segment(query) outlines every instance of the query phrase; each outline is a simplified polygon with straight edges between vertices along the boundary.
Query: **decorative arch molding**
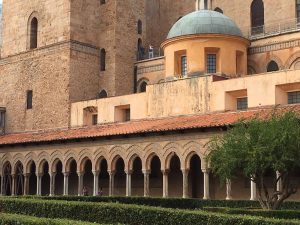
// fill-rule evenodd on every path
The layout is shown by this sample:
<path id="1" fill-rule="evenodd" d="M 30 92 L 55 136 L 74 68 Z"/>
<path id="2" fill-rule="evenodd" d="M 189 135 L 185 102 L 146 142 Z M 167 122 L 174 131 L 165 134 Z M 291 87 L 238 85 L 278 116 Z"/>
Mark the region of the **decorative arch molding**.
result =
<path id="1" fill-rule="evenodd" d="M 129 168 L 124 168 L 128 170 L 128 171 L 133 170 L 133 164 L 134 162 L 138 157 L 141 161 L 143 166 L 143 161 L 140 155 L 135 153 L 131 155 L 131 157 L 126 161 L 128 162 L 127 167 Z"/>
<path id="2" fill-rule="evenodd" d="M 285 69 L 291 69 L 292 65 L 297 61 L 298 58 L 300 61 L 300 51 L 295 52 L 292 56 L 288 57 L 290 58 L 286 61 L 285 65 Z"/>
<path id="3" fill-rule="evenodd" d="M 30 174 L 31 170 L 30 172 L 31 166 L 34 162 L 35 166 L 37 166 L 36 161 L 35 161 L 32 159 L 30 159 L 30 160 L 24 163 L 25 169 L 25 173 Z"/>
<path id="4" fill-rule="evenodd" d="M 171 159 L 175 156 L 177 156 L 179 158 L 180 162 L 180 167 L 182 167 L 182 158 L 175 152 L 173 151 L 169 153 L 164 159 L 164 164 L 161 164 L 161 169 L 164 170 L 168 170 L 170 169 L 170 165 Z"/>
<path id="5" fill-rule="evenodd" d="M 202 170 L 207 169 L 207 164 L 203 157 L 204 156 L 200 154 L 196 151 L 190 151 L 184 158 L 184 167 L 182 167 L 182 169 L 186 169 L 189 170 L 190 168 L 190 162 L 193 156 L 197 155 L 200 159 L 201 163 L 201 168 Z"/>
<path id="6" fill-rule="evenodd" d="M 150 152 L 145 158 L 145 162 L 143 162 L 142 167 L 143 165 L 143 170 L 147 170 L 150 171 L 151 169 L 151 164 L 152 160 L 156 155 L 159 159 L 161 164 L 162 164 L 162 157 L 161 157 L 154 151 L 152 152 Z"/>
<path id="7" fill-rule="evenodd" d="M 49 169 L 50 167 L 49 172 L 56 173 L 57 171 L 57 165 L 60 161 L 62 164 L 62 168 L 63 166 L 63 162 L 60 158 L 56 158 L 50 162 L 49 165 Z M 63 167 L 62 170 L 63 172 Z"/>
<path id="8" fill-rule="evenodd" d="M 49 165 L 49 161 L 45 158 L 44 158 L 38 162 L 37 165 L 38 165 L 37 168 L 38 173 L 42 173 L 41 174 L 43 173 L 43 169 L 46 163 L 48 163 L 48 167 Z"/>
<path id="9" fill-rule="evenodd" d="M 44 152 L 42 152 L 39 154 L 38 155 L 38 161 L 37 159 L 38 164 L 43 160 L 45 160 L 49 162 L 50 162 L 50 155 L 46 152 L 42 151 Z"/>
<path id="10" fill-rule="evenodd" d="M 14 175 L 16 171 L 16 167 L 17 163 L 18 163 L 20 162 L 23 166 L 24 168 L 24 157 L 21 153 L 17 153 L 19 154 L 14 155 L 12 162 L 12 172 Z"/>
<path id="11" fill-rule="evenodd" d="M 126 156 L 125 152 L 126 152 L 124 148 L 120 146 L 113 146 L 109 151 L 109 161 L 112 162 L 112 161 L 117 155 L 121 156 L 121 157 L 124 161 L 125 163 Z"/>
<path id="12" fill-rule="evenodd" d="M 144 78 L 139 79 L 137 83 L 138 91 L 139 92 L 143 92 L 142 89 L 142 84 L 145 83 L 146 83 L 148 86 L 150 82 L 148 78 L 142 77 Z"/>
<path id="13" fill-rule="evenodd" d="M 70 164 L 73 159 L 76 163 L 78 167 L 78 159 L 76 154 L 71 150 L 70 150 L 66 152 L 64 157 L 64 161 L 62 162 L 63 164 L 63 172 L 69 172 L 70 170 Z"/>
<path id="14" fill-rule="evenodd" d="M 125 167 L 124 169 L 126 170 L 126 163 L 124 157 L 123 157 L 119 154 L 115 155 L 110 161 L 109 167 L 108 171 L 116 171 L 116 164 L 117 162 L 120 158 L 124 161 Z"/>
<path id="15" fill-rule="evenodd" d="M 285 67 L 282 61 L 278 56 L 274 55 L 272 55 L 268 60 L 267 62 L 266 60 L 266 63 L 264 67 L 264 71 L 262 72 L 267 72 L 267 69 L 270 62 L 273 61 L 277 63 L 279 70 L 281 70 L 285 69 Z"/>
<path id="16" fill-rule="evenodd" d="M 62 164 L 63 167 L 63 154 L 59 151 L 54 151 L 54 152 L 50 154 L 49 168 L 50 168 L 52 169 L 48 169 L 52 172 L 56 172 L 56 167 L 58 162 L 60 161 Z M 62 169 L 63 171 L 63 168 Z"/>
<path id="17" fill-rule="evenodd" d="M 147 159 L 152 152 L 155 152 L 159 158 L 163 157 L 159 154 L 161 153 L 163 149 L 161 145 L 157 143 L 151 143 L 147 145 L 146 145 L 144 149 L 144 154 L 145 155 L 142 157 Z"/>
<path id="18" fill-rule="evenodd" d="M 37 159 L 37 155 L 35 153 L 31 152 L 30 152 L 26 154 L 25 157 L 25 162 L 24 163 L 26 167 L 30 162 L 31 161 L 35 162 L 35 165 L 37 160 L 34 159 Z M 26 170 L 27 172 L 27 169 Z"/>
<path id="19" fill-rule="evenodd" d="M 95 163 L 91 166 L 93 166 L 92 169 L 94 171 L 100 171 L 100 166 L 103 160 L 105 159 L 107 162 L 108 158 L 108 157 L 106 153 L 107 153 L 107 149 L 103 148 L 100 148 L 96 150 L 93 156 L 93 160 Z"/>
<path id="20" fill-rule="evenodd" d="M 141 157 L 139 158 L 142 158 L 143 154 L 142 148 L 140 146 L 136 145 L 132 145 L 128 147 L 126 151 L 126 158 L 128 159 L 132 157 L 132 155 L 137 154 Z"/>
<path id="21" fill-rule="evenodd" d="M 163 147 L 163 157 L 167 157 L 165 156 L 170 154 L 170 152 L 175 152 L 180 158 L 181 153 L 180 155 L 181 150 L 180 152 L 181 148 L 182 150 L 182 145 L 181 147 L 178 143 L 172 142 L 171 142 L 167 144 Z"/>
<path id="22" fill-rule="evenodd" d="M 1 160 L 3 165 L 5 164 L 3 163 L 7 161 L 12 162 L 13 157 L 12 157 L 10 153 L 5 153 L 7 154 L 4 154 Z"/>

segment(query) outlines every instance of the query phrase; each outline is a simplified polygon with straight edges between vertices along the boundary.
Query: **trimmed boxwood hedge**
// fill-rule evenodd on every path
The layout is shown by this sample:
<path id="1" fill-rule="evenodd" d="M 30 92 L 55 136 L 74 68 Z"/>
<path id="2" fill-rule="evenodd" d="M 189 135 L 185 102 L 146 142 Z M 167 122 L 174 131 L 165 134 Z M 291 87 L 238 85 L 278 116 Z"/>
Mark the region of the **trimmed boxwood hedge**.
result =
<path id="1" fill-rule="evenodd" d="M 272 210 L 252 209 L 235 209 L 220 207 L 206 207 L 202 209 L 209 212 L 215 212 L 219 213 L 232 214 L 237 215 L 235 214 L 241 215 L 260 216 L 265 218 L 269 218 L 288 219 L 300 219 L 300 210 Z"/>
<path id="2" fill-rule="evenodd" d="M 23 215 L 11 214 L 0 213 L 0 225 L 21 225 L 19 224 L 26 225 L 94 225 L 97 223 L 91 223 L 79 221 L 70 220 L 62 219 L 39 218 L 30 216 Z"/>
<path id="3" fill-rule="evenodd" d="M 63 218 L 100 223 L 118 223 L 136 225 L 188 225 L 233 225 L 231 224 L 240 225 L 300 225 L 300 221 L 293 220 L 287 220 L 267 219 L 260 217 L 256 217 L 233 215 L 226 215 L 206 212 L 198 210 L 190 210 L 168 209 L 157 207 L 142 206 L 114 203 L 97 203 L 87 202 L 61 201 L 29 199 L 0 198 L 0 208 L 3 212 L 23 214 L 40 217 L 59 218 Z"/>
<path id="4" fill-rule="evenodd" d="M 217 207 L 240 208 L 260 208 L 260 204 L 256 201 L 238 200 L 207 200 L 193 199 L 171 198 L 155 198 L 133 197 L 109 197 L 89 196 L 85 197 L 77 196 L 56 196 L 52 197 L 46 196 L 31 196 L 28 198 L 37 198 L 42 199 L 74 201 L 95 202 L 109 202 L 129 204 L 143 205 L 152 206 L 157 206 L 165 208 L 190 209 L 201 209 L 204 207 Z M 282 207 L 282 209 L 300 209 L 300 202 L 285 202 Z"/>

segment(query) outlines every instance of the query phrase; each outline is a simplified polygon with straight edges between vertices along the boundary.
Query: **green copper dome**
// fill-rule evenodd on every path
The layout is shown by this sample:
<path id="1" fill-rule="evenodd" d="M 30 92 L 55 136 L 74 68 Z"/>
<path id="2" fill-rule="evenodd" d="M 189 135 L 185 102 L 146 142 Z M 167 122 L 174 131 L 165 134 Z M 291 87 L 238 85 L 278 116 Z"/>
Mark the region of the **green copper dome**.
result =
<path id="1" fill-rule="evenodd" d="M 222 34 L 238 36 L 242 37 L 243 36 L 241 31 L 233 21 L 228 17 L 218 12 L 209 10 L 199 10 L 201 11 L 196 11 L 189 14 L 183 17 L 176 22 L 171 29 L 168 35 L 167 39 L 186 35 L 199 34 Z"/>

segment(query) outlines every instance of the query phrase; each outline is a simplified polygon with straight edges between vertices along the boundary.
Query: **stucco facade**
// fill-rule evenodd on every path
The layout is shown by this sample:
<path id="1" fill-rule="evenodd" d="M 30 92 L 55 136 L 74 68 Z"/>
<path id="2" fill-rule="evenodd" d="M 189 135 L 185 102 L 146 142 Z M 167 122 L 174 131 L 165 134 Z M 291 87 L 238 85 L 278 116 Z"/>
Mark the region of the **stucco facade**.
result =
<path id="1" fill-rule="evenodd" d="M 1 195 L 82 195 L 83 186 L 87 188 L 89 195 L 125 195 L 214 199 L 256 199 L 255 185 L 241 175 L 224 185 L 211 172 L 206 159 L 206 145 L 212 136 L 226 131 L 226 126 L 245 116 L 249 117 L 259 112 L 277 105 L 285 109 L 300 108 L 300 44 L 296 2 L 281 0 L 276 5 L 270 0 L 229 1 L 225 0 L 190 0 L 186 1 L 156 0 L 141 1 L 137 0 L 107 1 L 103 4 L 96 0 L 86 1 L 49 0 L 24 2 L 20 0 L 3 0 L 3 39 L 0 62 L 0 159 Z M 261 9 L 255 13 L 255 4 L 263 5 L 263 18 L 254 18 L 250 16 L 261 13 Z M 198 19 L 197 23 L 186 19 L 193 11 L 192 18 Z M 299 200 L 299 196 L 295 194 L 294 199 Z"/>

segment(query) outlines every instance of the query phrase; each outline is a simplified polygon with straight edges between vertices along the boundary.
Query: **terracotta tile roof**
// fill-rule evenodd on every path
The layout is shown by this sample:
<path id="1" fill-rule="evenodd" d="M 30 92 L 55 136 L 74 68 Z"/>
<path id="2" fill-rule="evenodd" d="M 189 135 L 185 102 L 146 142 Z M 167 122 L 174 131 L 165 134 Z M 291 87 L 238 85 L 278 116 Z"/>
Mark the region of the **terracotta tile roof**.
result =
<path id="1" fill-rule="evenodd" d="M 263 118 L 273 110 L 272 106 L 268 108 L 260 108 L 239 112 L 233 112 L 217 113 L 187 116 L 172 117 L 166 118 L 141 120 L 133 121 L 126 123 L 118 123 L 108 124 L 90 127 L 77 128 L 35 132 L 8 134 L 0 136 L 0 146 L 15 144 L 35 143 L 79 139 L 114 136 L 134 134 L 151 133 L 155 132 L 174 131 L 191 129 L 221 127 L 233 124 L 241 119 L 246 119 L 258 115 Z M 300 104 L 287 106 L 282 106 L 278 108 L 281 112 L 292 110 L 296 111 L 300 113 Z"/>

